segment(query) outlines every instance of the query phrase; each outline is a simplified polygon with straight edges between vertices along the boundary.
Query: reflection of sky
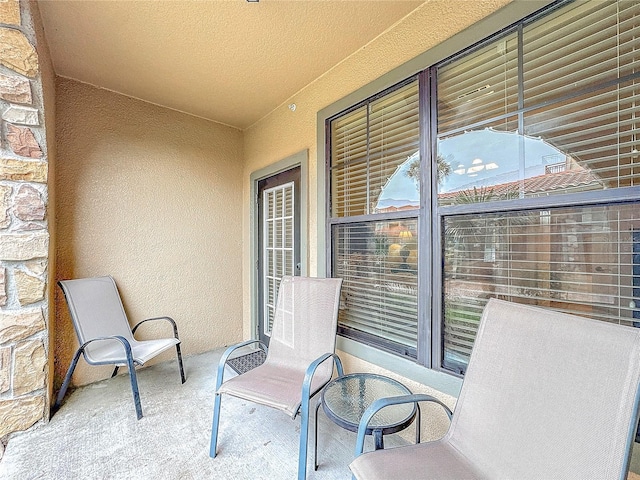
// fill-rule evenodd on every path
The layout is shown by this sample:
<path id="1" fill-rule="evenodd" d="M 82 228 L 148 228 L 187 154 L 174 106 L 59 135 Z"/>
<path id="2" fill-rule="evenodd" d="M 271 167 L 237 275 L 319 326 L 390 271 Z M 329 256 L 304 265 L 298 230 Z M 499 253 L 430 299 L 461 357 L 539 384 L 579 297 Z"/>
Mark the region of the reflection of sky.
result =
<path id="1" fill-rule="evenodd" d="M 472 131 L 443 140 L 438 143 L 439 153 L 450 166 L 451 172 L 440 184 L 439 193 L 453 192 L 478 187 L 502 184 L 545 174 L 545 166 L 565 161 L 565 155 L 560 151 L 539 138 L 529 137 L 510 132 L 501 132 L 489 129 Z M 419 205 L 419 188 L 415 181 L 407 175 L 410 165 L 419 156 L 417 152 L 400 165 L 386 183 L 378 199 L 376 210 L 394 206 Z"/>
<path id="2" fill-rule="evenodd" d="M 439 192 L 443 193 L 484 186 L 501 184 L 545 174 L 545 166 L 565 161 L 565 155 L 539 138 L 529 137 L 509 132 L 502 132 L 487 129 L 468 132 L 438 142 L 439 153 L 451 167 L 451 173 L 442 181 Z"/>
<path id="3" fill-rule="evenodd" d="M 382 209 L 391 206 L 399 207 L 408 205 L 419 206 L 419 189 L 417 183 L 407 175 L 410 166 L 413 161 L 419 158 L 418 151 L 400 165 L 389 179 L 383 188 L 377 202 L 376 209 Z"/>

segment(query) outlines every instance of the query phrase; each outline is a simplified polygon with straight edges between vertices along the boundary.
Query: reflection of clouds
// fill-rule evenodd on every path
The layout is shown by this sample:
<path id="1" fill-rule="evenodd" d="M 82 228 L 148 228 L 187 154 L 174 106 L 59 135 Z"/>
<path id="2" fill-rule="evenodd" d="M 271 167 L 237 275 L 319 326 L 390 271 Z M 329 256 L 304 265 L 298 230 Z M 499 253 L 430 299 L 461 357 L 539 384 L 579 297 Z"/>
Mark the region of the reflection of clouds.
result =
<path id="1" fill-rule="evenodd" d="M 438 156 L 452 168 L 440 178 L 439 194 L 509 183 L 544 175 L 548 166 L 558 163 L 565 163 L 568 158 L 565 154 L 540 138 L 523 135 L 513 132 L 504 132 L 488 128 L 481 130 L 470 131 L 439 141 Z M 374 213 L 417 209 L 420 204 L 420 195 L 418 182 L 409 174 L 412 164 L 419 160 L 419 152 L 416 152 L 399 165 L 382 188 L 374 207 Z"/>
<path id="2" fill-rule="evenodd" d="M 443 179 L 439 193 L 444 193 L 511 182 L 545 174 L 546 165 L 566 161 L 566 155 L 540 138 L 521 135 L 515 132 L 502 132 L 487 128 L 488 129 L 471 131 L 438 141 L 438 154 L 446 158 L 452 167 L 452 174 Z"/>

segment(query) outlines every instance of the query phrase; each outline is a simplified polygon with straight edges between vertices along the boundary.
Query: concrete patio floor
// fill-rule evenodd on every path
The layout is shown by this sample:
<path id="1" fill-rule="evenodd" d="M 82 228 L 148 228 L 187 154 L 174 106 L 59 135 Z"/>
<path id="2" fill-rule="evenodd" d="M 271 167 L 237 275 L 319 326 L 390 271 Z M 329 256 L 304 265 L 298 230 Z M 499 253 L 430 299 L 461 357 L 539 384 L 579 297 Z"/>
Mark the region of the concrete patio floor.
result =
<path id="1" fill-rule="evenodd" d="M 228 478 L 241 479 L 297 479 L 298 442 L 300 426 L 299 417 L 294 420 L 283 413 L 228 396 L 223 397 L 221 422 L 217 458 L 208 457 L 216 368 L 222 349 L 203 354 L 185 357 L 184 362 L 187 381 L 181 386 L 175 360 L 137 370 L 144 418 L 137 422 L 131 393 L 128 375 L 122 375 L 77 389 L 67 396 L 62 407 L 49 423 L 11 436 L 0 463 L 0 478 L 5 479 L 174 479 Z M 356 434 L 337 427 L 320 411 L 319 418 L 319 470 L 313 472 L 311 452 L 314 443 L 311 437 L 307 479 L 351 479 L 348 463 L 352 460 Z M 385 437 L 386 446 L 405 443 L 404 439 L 394 435 Z"/>
<path id="2" fill-rule="evenodd" d="M 298 444 L 300 421 L 277 411 L 228 396 L 223 397 L 221 423 L 217 458 L 211 459 L 208 455 L 216 368 L 222 349 L 184 358 L 187 382 L 181 386 L 175 360 L 137 370 L 144 418 L 137 422 L 132 399 L 128 375 L 122 375 L 77 389 L 67 396 L 62 407 L 49 423 L 11 436 L 0 463 L 0 478 L 4 480 L 131 479 L 157 480 L 217 478 L 252 479 L 297 479 Z M 355 434 L 338 427 L 319 412 L 319 469 L 313 472 L 311 452 L 314 443 L 311 437 L 307 479 L 352 479 L 348 466 L 353 457 Z M 396 435 L 385 436 L 386 447 L 406 444 L 406 440 Z M 638 472 L 640 452 L 635 447 L 630 470 Z M 367 449 L 372 449 L 372 441 L 368 438 Z M 413 435 L 413 426 L 405 431 Z M 629 478 L 640 479 L 631 473 Z"/>

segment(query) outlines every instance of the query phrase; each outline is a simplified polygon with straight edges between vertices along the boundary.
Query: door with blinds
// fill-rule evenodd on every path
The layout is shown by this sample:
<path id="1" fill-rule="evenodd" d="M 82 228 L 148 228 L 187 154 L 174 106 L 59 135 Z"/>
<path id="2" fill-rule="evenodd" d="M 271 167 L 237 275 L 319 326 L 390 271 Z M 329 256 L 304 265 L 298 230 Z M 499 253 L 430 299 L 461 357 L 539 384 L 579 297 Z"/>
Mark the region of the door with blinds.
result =
<path id="1" fill-rule="evenodd" d="M 258 273 L 258 338 L 268 345 L 272 329 L 279 284 L 284 275 L 300 275 L 300 166 L 258 181 L 257 215 L 259 252 L 257 265 Z"/>

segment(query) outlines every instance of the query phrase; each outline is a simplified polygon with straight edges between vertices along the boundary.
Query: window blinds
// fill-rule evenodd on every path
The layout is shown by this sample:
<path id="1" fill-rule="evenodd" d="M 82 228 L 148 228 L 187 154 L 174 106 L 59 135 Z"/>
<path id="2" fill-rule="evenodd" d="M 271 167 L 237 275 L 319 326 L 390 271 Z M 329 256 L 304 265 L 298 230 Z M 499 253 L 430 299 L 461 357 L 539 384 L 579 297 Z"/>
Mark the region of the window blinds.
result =
<path id="1" fill-rule="evenodd" d="M 539 21 L 524 26 L 522 32 L 522 59 L 518 58 L 518 33 L 514 32 L 474 51 L 466 56 L 438 68 L 438 132 L 441 139 L 475 129 L 489 128 L 516 132 L 519 127 L 508 114 L 521 113 L 522 129 L 519 134 L 542 139 L 566 156 L 567 169 L 579 169 L 593 173 L 594 182 L 584 182 L 584 190 L 640 185 L 640 105 L 640 2 L 621 1 L 617 2 L 574 2 Z M 521 105 L 519 99 L 518 70 L 522 71 Z M 514 158 L 522 153 L 515 151 Z"/>
<path id="2" fill-rule="evenodd" d="M 363 222 L 334 226 L 333 234 L 335 262 L 333 270 L 336 276 L 343 278 L 344 307 L 339 314 L 339 324 L 343 332 L 383 339 L 386 348 L 415 357 L 417 337 L 418 274 L 417 265 L 417 222 L 414 218 L 401 221 Z"/>
<path id="3" fill-rule="evenodd" d="M 417 80 L 387 95 L 372 101 L 345 115 L 331 121 L 331 161 L 332 217 L 347 217 L 372 213 L 386 183 L 400 165 L 419 150 L 419 122 L 418 89 Z"/>
<path id="4" fill-rule="evenodd" d="M 463 372 L 472 347 L 482 309 L 491 296 L 511 301 L 544 306 L 609 322 L 631 325 L 634 320 L 634 312 L 640 312 L 640 298 L 634 297 L 634 282 L 640 282 L 640 273 L 634 265 L 634 249 L 640 248 L 640 209 L 637 204 L 560 208 L 512 213 L 497 213 L 481 215 L 463 215 L 444 218 L 446 260 L 444 271 L 444 363 L 447 368 Z"/>
<path id="5" fill-rule="evenodd" d="M 363 340 L 403 354 L 415 357 L 417 340 L 417 218 L 419 205 L 410 199 L 417 196 L 416 180 L 407 172 L 419 170 L 419 145 L 420 137 L 418 83 L 415 79 L 408 83 L 369 101 L 347 113 L 331 120 L 331 220 L 341 219 L 331 227 L 333 274 L 344 279 L 342 289 L 344 300 L 339 316 L 339 329 L 342 334 Z M 400 220 L 386 220 L 390 205 L 392 210 L 414 210 L 407 218 Z M 389 204 L 380 203 L 383 196 Z M 369 219 L 362 221 L 362 215 L 368 215 Z M 409 169 L 411 162 L 416 162 L 413 169 Z"/>
<path id="6" fill-rule="evenodd" d="M 538 17 L 496 40 L 438 67 L 438 144 L 455 138 L 462 149 L 464 136 L 483 131 L 500 132 L 504 141 L 496 143 L 494 159 L 482 159 L 477 168 L 495 162 L 494 169 L 479 182 L 456 162 L 465 152 L 455 150 L 450 159 L 452 177 L 463 172 L 469 176 L 457 190 L 438 193 L 443 235 L 443 367 L 463 374 L 472 347 L 482 309 L 490 297 L 545 306 L 610 322 L 631 324 L 640 304 L 633 286 L 640 282 L 632 253 L 640 237 L 640 207 L 634 203 L 554 208 L 554 196 L 640 185 L 640 129 L 638 100 L 640 89 L 640 3 L 631 1 L 607 2 L 571 2 L 543 17 Z M 493 201 L 529 197 L 548 198 L 548 208 L 513 212 L 494 212 L 491 205 Z M 481 213 L 447 216 L 448 204 L 482 203 Z M 531 145 L 543 142 L 558 152 L 546 159 L 530 157 Z M 518 166 L 507 173 L 497 167 L 513 162 Z M 508 146 L 509 132 L 520 141 Z"/>

